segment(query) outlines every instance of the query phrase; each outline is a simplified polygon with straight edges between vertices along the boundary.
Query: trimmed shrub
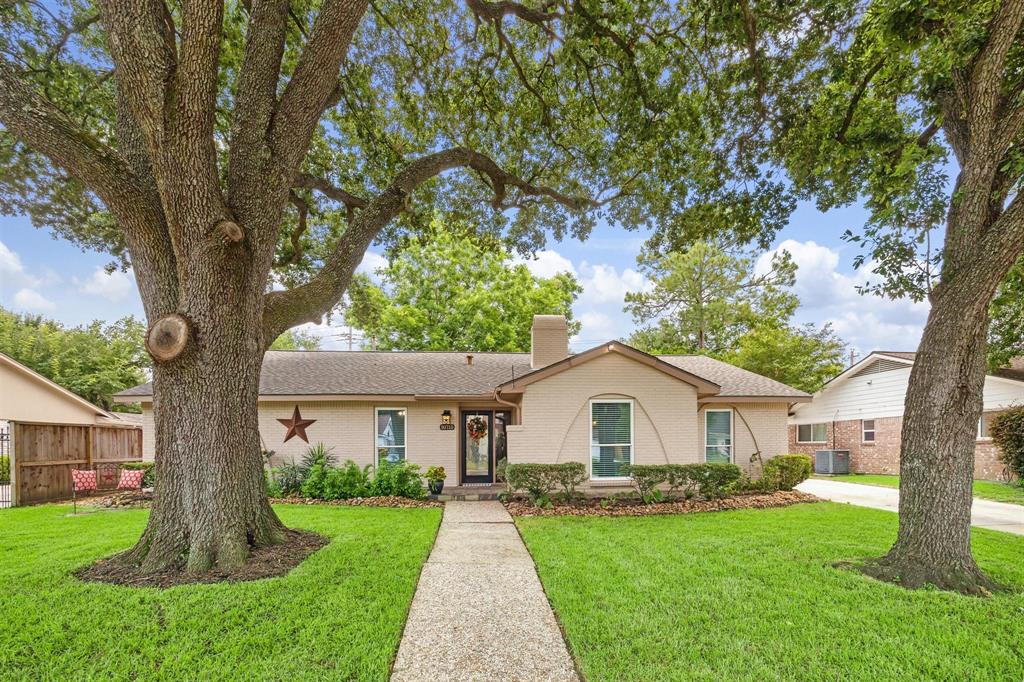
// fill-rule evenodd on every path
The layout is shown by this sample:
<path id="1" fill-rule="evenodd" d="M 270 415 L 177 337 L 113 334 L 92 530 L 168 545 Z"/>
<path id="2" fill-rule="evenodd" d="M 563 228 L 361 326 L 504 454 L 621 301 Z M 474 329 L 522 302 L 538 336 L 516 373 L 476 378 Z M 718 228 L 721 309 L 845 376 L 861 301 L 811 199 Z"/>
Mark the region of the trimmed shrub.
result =
<path id="1" fill-rule="evenodd" d="M 514 492 L 526 492 L 533 506 L 546 507 L 551 505 L 551 493 L 557 486 L 561 487 L 561 494 L 567 501 L 576 495 L 576 486 L 586 480 L 586 465 L 581 462 L 566 462 L 557 464 L 536 464 L 526 463 L 508 464 L 505 472 L 509 489 Z"/>
<path id="2" fill-rule="evenodd" d="M 710 499 L 723 497 L 734 489 L 735 485 L 741 480 L 742 470 L 734 464 L 697 463 L 693 464 L 630 465 L 627 469 L 633 484 L 643 501 L 648 504 L 659 501 L 666 497 L 658 487 L 664 484 L 668 486 L 667 497 L 672 498 L 681 490 L 687 499 L 692 498 L 698 490 L 702 496 Z"/>
<path id="3" fill-rule="evenodd" d="M 1024 487 L 1024 406 L 1016 406 L 996 416 L 990 426 L 990 433 L 994 443 L 999 449 L 999 459 Z"/>
<path id="4" fill-rule="evenodd" d="M 801 454 L 790 454 L 773 457 L 764 464 L 762 479 L 767 489 L 790 491 L 797 485 L 810 477 L 812 470 L 812 464 L 810 456 Z"/>
<path id="5" fill-rule="evenodd" d="M 8 455 L 0 456 L 0 484 L 10 484 L 11 480 L 10 473 L 10 461 Z"/>
<path id="6" fill-rule="evenodd" d="M 668 469 L 669 465 L 628 465 L 625 470 L 638 494 L 641 500 L 647 505 L 662 500 L 663 495 L 658 486 L 667 482 L 669 474 Z"/>
<path id="7" fill-rule="evenodd" d="M 370 496 L 396 496 L 414 499 L 423 499 L 427 496 L 427 492 L 421 480 L 418 465 L 405 462 L 397 463 L 384 463 L 378 466 L 370 487 Z"/>
<path id="8" fill-rule="evenodd" d="M 142 479 L 141 486 L 144 488 L 153 488 L 155 484 L 155 462 L 127 462 L 122 465 L 122 469 L 131 470 L 141 470 L 145 472 Z M 0 470 L 3 470 L 3 463 L 0 461 Z M 1 476 L 3 471 L 0 471 Z"/>
<path id="9" fill-rule="evenodd" d="M 562 489 L 560 493 L 566 501 L 570 501 L 577 496 L 576 487 L 585 481 L 587 477 L 586 465 L 581 462 L 568 462 L 555 465 L 557 468 L 553 474 L 554 478 Z"/>
<path id="10" fill-rule="evenodd" d="M 680 475 L 685 475 L 696 487 L 702 496 L 708 499 L 717 499 L 724 498 L 732 490 L 734 486 L 742 478 L 742 471 L 736 464 L 708 463 L 680 465 L 683 469 Z"/>

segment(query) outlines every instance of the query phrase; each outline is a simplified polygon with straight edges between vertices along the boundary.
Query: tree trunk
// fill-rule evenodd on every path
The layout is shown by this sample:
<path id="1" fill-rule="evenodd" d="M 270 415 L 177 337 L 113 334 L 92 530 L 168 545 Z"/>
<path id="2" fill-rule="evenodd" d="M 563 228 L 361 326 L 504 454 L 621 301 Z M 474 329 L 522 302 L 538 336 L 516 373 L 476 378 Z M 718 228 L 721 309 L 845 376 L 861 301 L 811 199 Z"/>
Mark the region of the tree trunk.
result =
<path id="1" fill-rule="evenodd" d="M 988 303 L 991 297 L 987 281 L 999 281 L 998 273 L 962 271 L 936 289 L 931 309 L 911 374 L 905 404 L 901 443 L 899 527 L 897 542 L 885 557 L 864 567 L 867 573 L 913 588 L 927 584 L 964 593 L 982 594 L 997 587 L 977 566 L 971 552 L 970 529 L 974 451 L 986 372 L 986 336 L 988 325 Z"/>
<path id="2" fill-rule="evenodd" d="M 257 413 L 260 368 L 264 354 L 256 306 L 228 293 L 229 301 L 206 305 L 202 317 L 187 315 L 194 329 L 187 353 L 167 363 L 156 363 L 154 371 L 154 402 L 156 461 L 156 494 L 147 529 L 126 558 L 146 572 L 182 568 L 193 574 L 215 568 L 231 571 L 245 563 L 252 548 L 282 542 L 285 530 L 270 506 L 266 494 Z"/>

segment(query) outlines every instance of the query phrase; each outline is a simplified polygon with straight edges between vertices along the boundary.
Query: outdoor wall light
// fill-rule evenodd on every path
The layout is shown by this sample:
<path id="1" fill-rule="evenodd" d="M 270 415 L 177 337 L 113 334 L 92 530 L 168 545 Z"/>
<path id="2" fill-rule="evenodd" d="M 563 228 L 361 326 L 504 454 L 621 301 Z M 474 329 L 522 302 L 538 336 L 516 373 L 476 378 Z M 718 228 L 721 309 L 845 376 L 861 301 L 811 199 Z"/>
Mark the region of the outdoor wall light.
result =
<path id="1" fill-rule="evenodd" d="M 447 410 L 443 410 L 441 417 L 442 424 L 451 424 L 451 411 L 446 409 Z"/>

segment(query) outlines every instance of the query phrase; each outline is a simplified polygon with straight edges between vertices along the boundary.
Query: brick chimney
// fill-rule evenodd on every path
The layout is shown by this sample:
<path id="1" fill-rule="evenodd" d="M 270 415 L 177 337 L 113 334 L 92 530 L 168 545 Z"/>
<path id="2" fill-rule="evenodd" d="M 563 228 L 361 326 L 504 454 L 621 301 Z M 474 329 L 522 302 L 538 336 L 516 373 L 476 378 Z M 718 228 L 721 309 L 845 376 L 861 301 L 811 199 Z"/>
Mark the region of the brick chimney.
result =
<path id="1" fill-rule="evenodd" d="M 567 325 L 565 317 L 561 315 L 534 315 L 531 333 L 531 368 L 536 369 L 553 363 L 563 359 L 568 356 L 568 342 Z"/>

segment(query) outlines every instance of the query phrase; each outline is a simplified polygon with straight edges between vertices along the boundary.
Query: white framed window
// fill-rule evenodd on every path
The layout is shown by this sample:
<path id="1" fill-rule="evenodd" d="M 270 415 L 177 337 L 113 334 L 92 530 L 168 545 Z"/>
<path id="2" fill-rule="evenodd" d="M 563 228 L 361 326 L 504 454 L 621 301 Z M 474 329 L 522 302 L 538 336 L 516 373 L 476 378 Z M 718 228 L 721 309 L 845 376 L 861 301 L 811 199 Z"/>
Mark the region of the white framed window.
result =
<path id="1" fill-rule="evenodd" d="M 705 414 L 705 449 L 704 458 L 707 463 L 731 463 L 733 459 L 733 415 L 731 409 L 706 409 Z"/>
<path id="2" fill-rule="evenodd" d="M 388 463 L 395 464 L 406 460 L 407 442 L 407 410 L 403 407 L 377 407 L 375 411 L 375 420 L 377 459 L 377 465 Z"/>
<path id="3" fill-rule="evenodd" d="M 867 443 L 874 443 L 876 435 L 875 419 L 869 419 L 867 420 L 862 420 L 862 442 Z"/>
<path id="4" fill-rule="evenodd" d="M 633 401 L 628 399 L 622 400 L 592 400 L 590 404 L 591 418 L 590 440 L 591 446 L 591 479 L 624 479 L 629 477 L 624 468 L 633 463 Z"/>
<path id="5" fill-rule="evenodd" d="M 797 443 L 823 443 L 827 442 L 827 423 L 817 423 L 813 424 L 802 424 L 797 426 Z"/>
<path id="6" fill-rule="evenodd" d="M 976 435 L 977 440 L 990 440 L 991 436 L 989 432 L 989 423 L 985 420 L 985 416 L 983 413 L 979 419 L 978 423 L 977 436 Z"/>

